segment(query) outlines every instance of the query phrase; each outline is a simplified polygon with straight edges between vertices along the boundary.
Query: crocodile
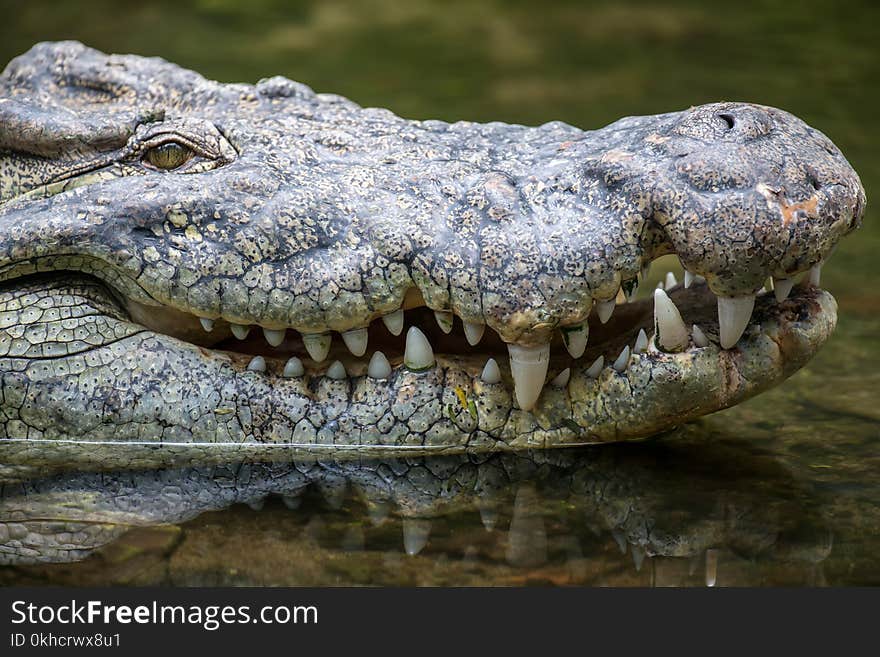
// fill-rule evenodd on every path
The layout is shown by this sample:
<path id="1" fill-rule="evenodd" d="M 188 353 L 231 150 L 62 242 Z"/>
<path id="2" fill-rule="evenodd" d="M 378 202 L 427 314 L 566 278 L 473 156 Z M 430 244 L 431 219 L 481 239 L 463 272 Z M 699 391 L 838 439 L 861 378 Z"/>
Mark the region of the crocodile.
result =
<path id="1" fill-rule="evenodd" d="M 522 450 L 640 439 L 732 405 L 779 383 L 807 362 L 835 329 L 836 301 L 819 287 L 821 267 L 841 238 L 860 226 L 867 198 L 857 174 L 828 137 L 784 110 L 743 102 L 719 102 L 651 116 L 628 117 L 591 132 L 557 121 L 538 126 L 408 119 L 276 76 L 251 85 L 214 82 L 159 58 L 102 53 L 75 42 L 41 43 L 9 63 L 0 77 L 0 461 L 8 475 L 46 467 L 134 468 L 330 456 L 344 458 Z M 672 274 L 646 294 L 647 270 L 653 260 L 675 254 L 685 271 L 682 284 Z"/>

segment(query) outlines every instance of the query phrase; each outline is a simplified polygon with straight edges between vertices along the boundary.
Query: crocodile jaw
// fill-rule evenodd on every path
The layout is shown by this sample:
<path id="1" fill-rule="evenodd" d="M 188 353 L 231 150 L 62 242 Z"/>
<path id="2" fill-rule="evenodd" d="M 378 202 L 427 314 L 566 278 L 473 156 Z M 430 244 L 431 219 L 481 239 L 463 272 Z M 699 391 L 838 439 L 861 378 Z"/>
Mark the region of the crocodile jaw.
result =
<path id="1" fill-rule="evenodd" d="M 660 352 L 653 338 L 644 352 L 631 355 L 623 369 L 611 364 L 624 345 L 633 347 L 639 330 L 652 327 L 650 299 L 628 304 L 629 319 L 614 335 L 592 346 L 580 360 L 558 359 L 550 364 L 549 383 L 534 410 L 518 409 L 508 368 L 500 364 L 500 381 L 486 382 L 485 355 L 434 356 L 434 365 L 416 372 L 394 356 L 388 377 L 369 376 L 366 360 L 342 356 L 341 373 L 308 360 L 301 375 L 285 376 L 285 359 L 265 358 L 265 370 L 250 369 L 251 356 L 200 347 L 131 322 L 106 287 L 93 279 L 36 281 L 0 293 L 0 322 L 3 326 L 6 408 L 14 409 L 14 418 L 5 423 L 1 449 L 7 469 L 17 465 L 92 468 L 194 464 L 244 458 L 283 460 L 296 456 L 360 457 L 568 446 L 642 438 L 736 403 L 780 382 L 804 364 L 831 334 L 837 318 L 833 296 L 805 282 L 780 304 L 769 293 L 758 297 L 753 322 L 735 349 L 725 350 L 717 346 L 718 325 L 713 320 L 713 298 L 704 285 L 678 286 L 669 293 L 684 315 L 700 322 L 709 346 L 699 347 L 692 341 L 679 353 Z M 74 331 L 65 331 L 64 307 L 83 319 Z M 588 366 L 601 354 L 609 364 L 596 373 Z M 555 380 L 562 369 L 570 369 L 566 382 Z"/>

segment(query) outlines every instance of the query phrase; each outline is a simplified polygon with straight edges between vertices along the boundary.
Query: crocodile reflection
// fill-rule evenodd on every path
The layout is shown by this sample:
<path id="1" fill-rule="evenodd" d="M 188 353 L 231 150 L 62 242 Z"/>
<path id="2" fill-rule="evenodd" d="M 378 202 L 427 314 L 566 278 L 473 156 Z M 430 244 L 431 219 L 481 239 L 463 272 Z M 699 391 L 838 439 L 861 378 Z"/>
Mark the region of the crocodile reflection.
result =
<path id="1" fill-rule="evenodd" d="M 68 474 L 4 484 L 0 504 L 0 562 L 34 576 L 34 566 L 93 560 L 134 528 L 179 525 L 208 512 L 224 510 L 232 519 L 213 524 L 210 537 L 195 523 L 184 524 L 179 538 L 160 557 L 171 563 L 198 545 L 200 575 L 176 572 L 173 584 L 205 583 L 205 569 L 253 561 L 256 556 L 267 569 L 292 558 L 322 561 L 334 554 L 360 555 L 371 572 L 369 583 L 392 582 L 391 571 L 403 571 L 421 558 L 427 563 L 469 563 L 499 582 L 622 583 L 609 573 L 608 563 L 624 564 L 636 584 L 740 583 L 720 576 L 719 555 L 731 555 L 747 564 L 785 564 L 813 583 L 831 549 L 831 537 L 808 490 L 768 456 L 745 451 L 742 445 L 714 444 L 710 447 L 673 441 L 592 449 L 535 451 L 478 457 L 463 455 L 349 462 L 247 463 L 184 469 Z M 272 518 L 266 527 L 239 540 L 241 554 L 230 553 L 229 537 L 239 531 L 235 518 Z M 154 583 L 169 583 L 170 565 Z M 244 574 L 237 580 L 218 583 L 256 583 Z M 0 582 L 13 577 L 6 568 Z M 258 513 L 233 505 L 245 503 Z"/>

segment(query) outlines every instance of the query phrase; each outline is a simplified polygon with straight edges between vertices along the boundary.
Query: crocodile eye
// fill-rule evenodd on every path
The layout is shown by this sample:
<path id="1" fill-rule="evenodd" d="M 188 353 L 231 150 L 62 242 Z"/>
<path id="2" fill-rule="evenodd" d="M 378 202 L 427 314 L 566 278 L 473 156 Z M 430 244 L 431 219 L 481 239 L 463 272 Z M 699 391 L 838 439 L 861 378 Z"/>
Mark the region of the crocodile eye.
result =
<path id="1" fill-rule="evenodd" d="M 144 159 L 155 168 L 163 170 L 170 170 L 177 169 L 191 159 L 194 153 L 190 148 L 174 142 L 169 142 L 148 149 L 144 155 Z"/>

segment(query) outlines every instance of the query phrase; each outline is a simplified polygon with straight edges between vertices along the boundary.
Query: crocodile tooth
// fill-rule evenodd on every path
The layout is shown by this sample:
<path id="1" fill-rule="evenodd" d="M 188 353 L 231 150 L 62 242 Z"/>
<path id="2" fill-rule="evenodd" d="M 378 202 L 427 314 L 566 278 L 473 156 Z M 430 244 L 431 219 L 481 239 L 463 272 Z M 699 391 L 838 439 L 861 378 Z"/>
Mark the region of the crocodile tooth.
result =
<path id="1" fill-rule="evenodd" d="M 628 345 L 622 350 L 617 358 L 614 362 L 612 366 L 615 370 L 621 373 L 627 369 L 630 359 L 630 349 Z"/>
<path id="2" fill-rule="evenodd" d="M 627 550 L 627 539 L 625 534 L 621 530 L 617 529 L 613 529 L 611 533 L 620 550 L 621 554 L 625 554 Z"/>
<path id="3" fill-rule="evenodd" d="M 366 351 L 368 342 L 368 330 L 365 328 L 359 328 L 348 331 L 342 333 L 342 338 L 345 345 L 354 356 L 359 357 L 364 355 Z"/>
<path id="4" fill-rule="evenodd" d="M 774 292 L 777 302 L 783 302 L 788 296 L 795 283 L 794 279 L 788 278 L 773 278 L 773 286 Z"/>
<path id="5" fill-rule="evenodd" d="M 692 327 L 692 333 L 693 339 L 695 346 L 702 348 L 709 346 L 709 341 L 705 334 L 698 325 L 694 324 Z"/>
<path id="6" fill-rule="evenodd" d="M 261 356 L 254 356 L 247 366 L 247 371 L 260 372 L 266 372 L 266 363 L 265 359 Z"/>
<path id="7" fill-rule="evenodd" d="M 206 318 L 198 318 L 203 328 L 207 332 L 211 332 L 214 327 L 214 320 Z"/>
<path id="8" fill-rule="evenodd" d="M 755 294 L 736 297 L 718 297 L 717 301 L 720 330 L 720 343 L 723 349 L 728 349 L 734 346 L 742 335 L 750 320 L 755 301 Z"/>
<path id="9" fill-rule="evenodd" d="M 242 325 L 233 323 L 229 325 L 232 333 L 236 338 L 240 340 L 244 340 L 248 335 L 251 328 L 249 325 Z"/>
<path id="10" fill-rule="evenodd" d="M 596 307 L 597 315 L 601 323 L 603 324 L 607 323 L 611 316 L 616 305 L 616 300 L 613 298 L 609 300 L 596 302 Z"/>
<path id="11" fill-rule="evenodd" d="M 646 553 L 645 549 L 640 546 L 633 544 L 631 547 L 631 553 L 636 571 L 640 573 Z"/>
<path id="12" fill-rule="evenodd" d="M 375 379 L 387 379 L 391 374 L 392 369 L 388 360 L 382 351 L 376 351 L 371 358 L 368 367 L 368 376 Z"/>
<path id="13" fill-rule="evenodd" d="M 493 358 L 489 358 L 484 367 L 480 376 L 483 382 L 490 384 L 496 384 L 501 382 L 501 376 L 500 369 L 497 363 Z"/>
<path id="14" fill-rule="evenodd" d="M 300 358 L 293 356 L 286 363 L 283 370 L 283 376 L 289 378 L 301 377 L 304 373 L 304 368 Z"/>
<path id="15" fill-rule="evenodd" d="M 815 287 L 819 287 L 821 274 L 822 262 L 810 268 L 808 276 L 808 280 L 809 284 Z"/>
<path id="16" fill-rule="evenodd" d="M 652 264 L 653 263 L 649 262 L 643 266 L 640 271 L 639 276 L 641 281 L 645 281 L 649 276 Z"/>
<path id="17" fill-rule="evenodd" d="M 322 362 L 327 358 L 331 345 L 332 339 L 329 334 L 303 334 L 302 338 L 304 346 L 310 357 L 317 362 Z"/>
<path id="18" fill-rule="evenodd" d="M 566 349 L 573 358 L 578 359 L 583 355 L 587 344 L 589 332 L 589 325 L 585 322 L 580 325 L 562 328 L 561 332 Z"/>
<path id="19" fill-rule="evenodd" d="M 705 582 L 707 587 L 715 587 L 717 579 L 718 552 L 714 549 L 707 549 L 705 555 Z"/>
<path id="20" fill-rule="evenodd" d="M 394 336 L 398 336 L 402 333 L 404 325 L 404 313 L 402 309 L 399 309 L 386 315 L 382 316 L 382 320 L 389 332 Z"/>
<path id="21" fill-rule="evenodd" d="M 615 298 L 615 304 L 618 305 L 623 304 L 627 302 L 627 297 L 622 287 L 618 291 L 618 292 Z"/>
<path id="22" fill-rule="evenodd" d="M 695 277 L 691 272 L 685 269 L 684 272 L 684 282 L 683 284 L 685 289 L 689 288 L 694 281 Z"/>
<path id="23" fill-rule="evenodd" d="M 497 524 L 498 516 L 498 512 L 494 507 L 487 504 L 482 504 L 478 502 L 478 506 L 482 524 L 487 532 L 492 532 Z"/>
<path id="24" fill-rule="evenodd" d="M 263 328 L 264 337 L 269 344 L 273 347 L 277 347 L 284 341 L 286 332 L 285 329 L 276 330 L 272 329 Z"/>
<path id="25" fill-rule="evenodd" d="M 264 508 L 265 504 L 265 498 L 260 498 L 258 499 L 254 499 L 246 501 L 247 506 L 251 508 L 251 510 L 256 511 L 260 511 Z"/>
<path id="26" fill-rule="evenodd" d="M 647 335 L 644 329 L 640 329 L 633 347 L 633 353 L 638 354 L 644 353 L 647 349 L 648 343 Z"/>
<path id="27" fill-rule="evenodd" d="M 666 273 L 664 282 L 664 286 L 666 290 L 668 290 L 676 286 L 678 282 L 673 272 L 670 271 Z"/>
<path id="28" fill-rule="evenodd" d="M 550 343 L 533 347 L 523 346 L 511 343 L 508 345 L 511 372 L 514 382 L 516 400 L 522 410 L 531 410 L 535 405 L 542 391 L 546 378 L 550 355 Z"/>
<path id="29" fill-rule="evenodd" d="M 688 343 L 688 334 L 687 329 L 676 306 L 663 289 L 657 289 L 654 293 L 654 311 L 655 343 L 658 348 L 667 352 L 676 352 L 685 349 Z"/>
<path id="30" fill-rule="evenodd" d="M 485 325 L 483 324 L 468 322 L 464 322 L 463 326 L 466 339 L 469 345 L 476 346 L 481 340 L 484 333 Z"/>
<path id="31" fill-rule="evenodd" d="M 551 380 L 550 385 L 555 387 L 562 388 L 566 387 L 568 385 L 570 378 L 570 368 L 566 368 L 559 373 L 555 378 Z"/>
<path id="32" fill-rule="evenodd" d="M 438 325 L 445 334 L 449 334 L 453 328 L 453 320 L 454 316 L 452 312 L 448 311 L 433 311 Z"/>
<path id="33" fill-rule="evenodd" d="M 407 333 L 404 357 L 404 365 L 411 370 L 423 370 L 433 367 L 435 362 L 433 351 L 430 344 L 424 334 L 416 326 L 411 326 Z"/>
<path id="34" fill-rule="evenodd" d="M 431 521 L 426 519 L 410 518 L 404 518 L 402 522 L 404 549 L 409 556 L 415 556 L 427 545 L 431 527 Z"/>
<path id="35" fill-rule="evenodd" d="M 325 374 L 326 377 L 335 380 L 343 380 L 347 378 L 347 373 L 345 367 L 340 361 L 336 360 L 329 367 Z"/>
<path id="36" fill-rule="evenodd" d="M 604 356 L 601 355 L 597 357 L 586 371 L 586 375 L 591 378 L 597 378 L 604 366 Z"/>

